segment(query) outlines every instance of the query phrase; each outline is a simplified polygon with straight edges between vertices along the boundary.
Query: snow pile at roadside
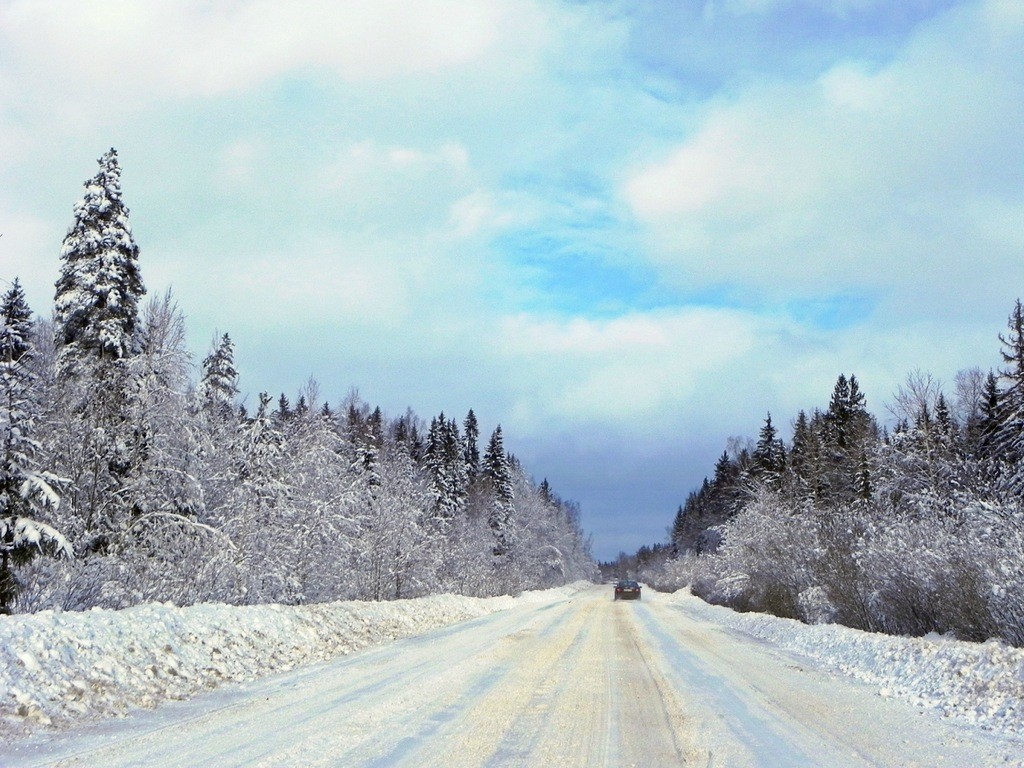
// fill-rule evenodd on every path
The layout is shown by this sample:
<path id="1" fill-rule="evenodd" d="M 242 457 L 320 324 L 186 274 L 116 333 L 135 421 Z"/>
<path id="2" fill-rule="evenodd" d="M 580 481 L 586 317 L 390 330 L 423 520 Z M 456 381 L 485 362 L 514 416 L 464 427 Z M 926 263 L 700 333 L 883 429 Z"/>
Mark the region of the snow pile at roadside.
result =
<path id="1" fill-rule="evenodd" d="M 866 632 L 836 625 L 806 625 L 797 621 L 758 614 L 737 613 L 727 608 L 709 605 L 683 590 L 666 598 L 684 605 L 688 613 L 718 624 L 734 628 L 784 649 L 814 660 L 818 666 L 856 678 L 876 687 L 880 695 L 907 700 L 919 706 L 937 709 L 945 716 L 965 720 L 985 728 L 1024 734 L 1024 649 L 1013 648 L 997 641 L 971 643 L 934 635 L 918 638 L 898 637 Z"/>
<path id="2" fill-rule="evenodd" d="M 170 605 L 149 604 L 118 611 L 94 610 L 78 613 L 43 613 L 19 616 L 0 616 L 0 738 L 44 727 L 66 727 L 76 722 L 123 714 L 135 707 L 152 707 L 166 699 L 183 699 L 228 682 L 246 681 L 404 637 L 411 636 L 529 602 L 553 601 L 572 595 L 589 584 L 579 584 L 512 597 L 479 598 L 445 595 L 389 602 L 344 602 L 303 606 L 264 605 L 241 607 L 210 603 L 181 608 Z"/>

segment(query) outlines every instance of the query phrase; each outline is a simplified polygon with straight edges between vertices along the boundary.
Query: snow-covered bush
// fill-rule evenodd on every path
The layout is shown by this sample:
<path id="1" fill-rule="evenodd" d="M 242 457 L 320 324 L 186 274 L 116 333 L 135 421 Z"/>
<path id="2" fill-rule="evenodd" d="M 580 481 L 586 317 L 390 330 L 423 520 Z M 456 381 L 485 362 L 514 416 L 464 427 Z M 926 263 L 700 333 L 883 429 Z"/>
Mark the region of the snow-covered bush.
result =
<path id="1" fill-rule="evenodd" d="M 814 554 L 819 548 L 816 529 L 812 518 L 786 506 L 777 495 L 766 489 L 759 489 L 755 497 L 726 527 L 723 543 L 715 553 L 701 556 L 692 587 L 694 593 L 713 603 L 723 603 L 744 611 L 759 611 L 790 618 L 799 618 L 799 595 L 812 584 L 812 566 Z"/>

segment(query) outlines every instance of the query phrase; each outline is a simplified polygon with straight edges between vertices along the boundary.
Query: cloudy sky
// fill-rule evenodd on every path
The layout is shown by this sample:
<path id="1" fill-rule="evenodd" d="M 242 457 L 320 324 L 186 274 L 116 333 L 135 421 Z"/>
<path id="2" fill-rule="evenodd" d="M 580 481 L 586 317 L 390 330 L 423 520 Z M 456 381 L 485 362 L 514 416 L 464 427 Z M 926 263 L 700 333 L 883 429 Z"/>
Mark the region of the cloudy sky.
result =
<path id="1" fill-rule="evenodd" d="M 920 367 L 950 384 L 957 369 L 998 364 L 998 335 L 1024 285 L 1024 6 L 1019 0 L 294 0 L 0 1 L 0 281 L 20 276 L 35 311 L 50 312 L 60 243 L 95 161 L 111 145 L 118 149 L 145 281 L 152 294 L 172 288 L 189 322 L 193 351 L 201 359 L 217 329 L 235 338 L 244 392 L 294 392 L 312 375 L 333 402 L 353 388 L 392 415 L 478 412 L 485 432 L 501 421 L 509 448 L 564 496 L 579 500 L 599 557 L 663 539 L 676 507 L 709 471 L 731 436 L 755 435 L 767 411 L 785 428 L 799 409 L 825 405 L 838 373 L 856 373 L 878 414 L 908 371 Z"/>

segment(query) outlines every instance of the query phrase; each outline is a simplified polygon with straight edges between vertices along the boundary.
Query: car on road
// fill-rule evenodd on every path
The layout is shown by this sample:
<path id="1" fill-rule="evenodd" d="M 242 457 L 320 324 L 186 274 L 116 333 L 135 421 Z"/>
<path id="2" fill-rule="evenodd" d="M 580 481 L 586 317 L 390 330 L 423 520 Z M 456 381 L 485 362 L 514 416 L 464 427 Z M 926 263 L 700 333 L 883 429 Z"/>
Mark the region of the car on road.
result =
<path id="1" fill-rule="evenodd" d="M 633 580 L 624 579 L 617 582 L 614 591 L 614 600 L 625 599 L 641 599 L 641 588 L 639 584 Z"/>

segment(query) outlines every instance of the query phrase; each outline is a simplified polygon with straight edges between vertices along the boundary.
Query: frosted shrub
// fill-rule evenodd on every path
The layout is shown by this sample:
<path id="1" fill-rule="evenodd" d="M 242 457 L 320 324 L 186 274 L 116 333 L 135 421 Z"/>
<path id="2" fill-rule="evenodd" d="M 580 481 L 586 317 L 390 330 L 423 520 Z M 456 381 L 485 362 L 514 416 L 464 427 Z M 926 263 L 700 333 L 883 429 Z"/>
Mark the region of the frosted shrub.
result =
<path id="1" fill-rule="evenodd" d="M 787 506 L 773 493 L 765 491 L 758 493 L 742 512 L 730 521 L 725 532 L 724 542 L 716 554 L 702 557 L 693 582 L 693 592 L 711 602 L 728 604 L 740 610 L 768 612 L 783 617 L 798 618 L 798 595 L 812 585 L 808 554 L 818 548 L 815 527 L 806 518 Z"/>
<path id="2" fill-rule="evenodd" d="M 638 575 L 638 580 L 659 591 L 666 592 L 673 592 L 692 584 L 695 570 L 699 562 L 698 556 L 691 554 L 685 554 L 678 557 L 659 564 L 641 569 Z"/>

